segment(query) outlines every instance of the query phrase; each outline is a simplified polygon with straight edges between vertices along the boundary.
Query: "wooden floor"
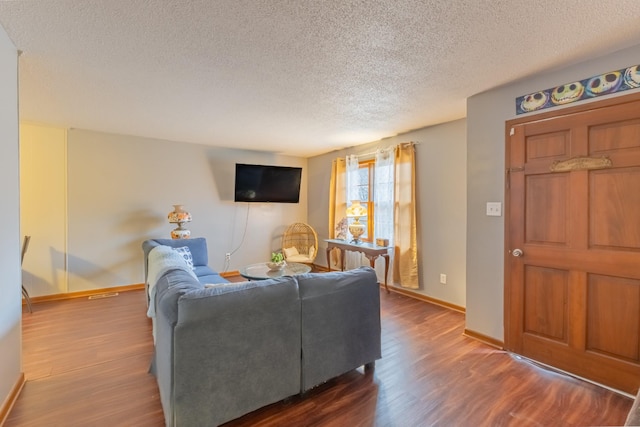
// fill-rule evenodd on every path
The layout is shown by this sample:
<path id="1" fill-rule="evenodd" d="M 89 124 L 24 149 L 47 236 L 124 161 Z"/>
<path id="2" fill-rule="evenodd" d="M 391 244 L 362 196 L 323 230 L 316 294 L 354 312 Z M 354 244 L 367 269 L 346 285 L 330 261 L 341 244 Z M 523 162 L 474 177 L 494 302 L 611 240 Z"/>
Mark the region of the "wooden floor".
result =
<path id="1" fill-rule="evenodd" d="M 622 425 L 632 403 L 631 399 L 591 384 L 543 369 L 533 364 L 463 336 L 464 316 L 459 313 L 400 295 L 381 292 L 383 358 L 377 361 L 375 372 L 366 374 L 360 369 L 346 374 L 311 391 L 306 395 L 272 405 L 230 422 L 225 426 L 383 426 L 388 427 L 423 426 L 568 426 Z M 160 426 L 164 424 L 155 380 L 147 371 L 152 351 L 150 323 L 146 317 L 143 291 L 129 291 L 112 298 L 71 300 L 36 304 L 32 315 L 26 312 L 23 317 L 23 349 L 24 370 L 27 382 L 6 423 L 5 427 L 26 426 Z"/>

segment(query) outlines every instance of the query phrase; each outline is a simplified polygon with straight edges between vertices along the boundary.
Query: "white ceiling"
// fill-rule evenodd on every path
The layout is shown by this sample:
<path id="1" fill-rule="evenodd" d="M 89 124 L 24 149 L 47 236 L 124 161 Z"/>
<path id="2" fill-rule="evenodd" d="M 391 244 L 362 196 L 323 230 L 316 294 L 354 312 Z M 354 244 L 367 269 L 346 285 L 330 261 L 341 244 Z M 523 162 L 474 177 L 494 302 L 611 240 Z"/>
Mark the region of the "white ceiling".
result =
<path id="1" fill-rule="evenodd" d="M 310 156 L 399 134 L 414 129 L 465 117 L 466 97 L 549 69 L 556 68 L 636 44 L 640 39 L 640 1 L 636 0 L 234 0 L 31 0 L 27 1 L 0 1 L 0 22 L 20 51 L 20 119 L 53 125 L 220 146 Z"/>

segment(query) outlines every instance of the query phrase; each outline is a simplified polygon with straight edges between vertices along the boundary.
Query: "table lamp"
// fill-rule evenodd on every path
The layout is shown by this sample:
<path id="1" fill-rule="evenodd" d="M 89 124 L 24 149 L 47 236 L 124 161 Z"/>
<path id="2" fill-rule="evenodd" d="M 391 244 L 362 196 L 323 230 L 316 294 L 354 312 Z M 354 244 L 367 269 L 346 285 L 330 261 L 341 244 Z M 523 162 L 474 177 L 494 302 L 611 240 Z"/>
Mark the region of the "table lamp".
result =
<path id="1" fill-rule="evenodd" d="M 174 210 L 168 214 L 169 223 L 178 224 L 178 227 L 171 231 L 171 239 L 187 239 L 190 237 L 191 231 L 183 227 L 183 224 L 191 221 L 192 219 L 190 212 L 185 211 L 183 205 L 174 205 Z"/>
<path id="2" fill-rule="evenodd" d="M 355 220 L 349 224 L 348 228 L 353 237 L 352 243 L 358 244 L 362 241 L 359 239 L 365 231 L 365 224 L 360 223 L 360 217 L 367 217 L 367 209 L 363 206 L 362 206 L 358 200 L 354 200 L 351 204 L 346 210 L 346 214 L 348 218 L 352 218 Z"/>

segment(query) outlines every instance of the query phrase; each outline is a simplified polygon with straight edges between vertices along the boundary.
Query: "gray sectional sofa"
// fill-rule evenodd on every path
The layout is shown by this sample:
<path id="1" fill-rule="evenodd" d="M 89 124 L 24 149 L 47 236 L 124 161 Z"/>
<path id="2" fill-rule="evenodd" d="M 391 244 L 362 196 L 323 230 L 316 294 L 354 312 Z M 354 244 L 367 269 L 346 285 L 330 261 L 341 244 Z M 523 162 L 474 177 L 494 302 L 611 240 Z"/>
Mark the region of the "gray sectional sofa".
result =
<path id="1" fill-rule="evenodd" d="M 167 426 L 215 426 L 239 417 L 254 410 L 308 390 L 337 376 L 363 365 L 370 367 L 381 357 L 380 290 L 374 270 L 368 267 L 343 272 L 313 273 L 292 277 L 237 283 L 230 283 L 214 274 L 199 277 L 187 268 L 171 268 L 164 272 L 153 285 L 154 295 L 151 301 L 155 334 L 155 352 L 152 369 L 157 379 Z M 144 241 L 145 267 L 153 249 L 164 241 Z M 168 241 L 174 247 L 192 244 L 196 252 L 199 244 L 192 241 Z M 192 252 L 195 266 L 196 254 Z"/>

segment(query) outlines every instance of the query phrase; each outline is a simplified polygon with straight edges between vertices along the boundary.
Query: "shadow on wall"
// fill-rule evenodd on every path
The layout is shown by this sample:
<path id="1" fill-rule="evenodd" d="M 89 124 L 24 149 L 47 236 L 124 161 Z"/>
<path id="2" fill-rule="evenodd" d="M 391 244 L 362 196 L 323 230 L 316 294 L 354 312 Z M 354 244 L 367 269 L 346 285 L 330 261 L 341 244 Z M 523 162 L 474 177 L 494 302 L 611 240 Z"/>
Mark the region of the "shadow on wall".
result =
<path id="1" fill-rule="evenodd" d="M 144 282 L 144 271 L 142 242 L 148 238 L 168 237 L 166 236 L 136 235 L 116 248 L 104 250 L 112 252 L 104 254 L 114 261 L 106 265 L 99 265 L 92 261 L 73 254 L 67 254 L 68 285 L 65 290 L 60 290 L 56 292 L 71 292 L 131 285 Z M 51 247 L 51 257 L 61 257 L 65 254 Z M 53 277 L 57 277 L 63 272 L 53 271 Z"/>
<path id="2" fill-rule="evenodd" d="M 31 297 L 44 294 L 58 293 L 60 292 L 57 287 L 57 283 L 51 284 L 46 280 L 28 271 L 22 270 L 22 285 L 26 288 L 29 293 Z M 58 276 L 54 275 L 52 277 L 56 278 Z"/>
<path id="3" fill-rule="evenodd" d="M 167 217 L 149 209 L 140 209 L 120 214 L 118 218 L 115 219 L 114 232 L 120 235 L 128 236 L 129 235 L 138 236 L 142 234 L 146 235 L 153 230 L 157 230 L 160 226 L 167 225 Z"/>
<path id="4" fill-rule="evenodd" d="M 66 288 L 66 283 L 60 283 L 59 277 L 64 274 L 66 267 L 64 253 L 57 251 L 52 247 L 49 247 L 49 254 L 51 270 L 49 277 L 43 277 L 28 270 L 25 266 L 29 264 L 28 260 L 22 268 L 22 283 L 31 296 L 48 295 L 63 292 Z M 33 252 L 41 249 L 36 245 L 32 245 L 32 249 L 27 251 L 25 255 L 25 261 L 31 256 L 36 256 Z M 43 258 L 38 258 L 38 262 L 43 262 Z M 36 270 L 40 273 L 46 275 L 42 270 Z"/>
<path id="5" fill-rule="evenodd" d="M 142 242 L 149 239 L 170 238 L 170 231 L 175 225 L 169 224 L 166 215 L 158 213 L 149 209 L 141 209 L 121 214 L 116 220 L 114 228 L 114 234 L 121 236 L 133 236 L 128 243 L 121 244 L 120 249 L 126 253 L 139 254 L 142 260 Z M 161 227 L 165 229 L 160 231 Z"/>
<path id="6" fill-rule="evenodd" d="M 144 270 L 142 244 L 147 239 L 170 238 L 170 230 L 175 226 L 169 223 L 165 214 L 160 214 L 149 209 L 141 209 L 121 214 L 117 219 L 114 228 L 114 234 L 121 236 L 133 236 L 128 242 L 121 244 L 118 250 L 130 255 L 129 260 L 124 260 L 120 263 L 109 267 L 109 270 L 116 270 L 127 277 L 139 278 L 138 281 L 144 281 Z M 132 263 L 131 259 L 136 259 Z"/>
<path id="7" fill-rule="evenodd" d="M 98 265 L 86 259 L 70 254 L 68 255 L 69 275 L 69 292 L 84 290 L 107 288 L 132 284 L 126 273 L 134 266 L 137 272 L 143 268 L 142 264 L 143 254 L 142 256 L 141 242 L 136 242 L 137 250 L 139 256 L 133 263 L 131 257 L 123 257 L 120 262 L 110 264 L 107 268 Z M 127 245 L 133 250 L 134 241 Z"/>
<path id="8" fill-rule="evenodd" d="M 69 254 L 54 247 L 48 247 L 48 256 L 51 261 L 49 273 L 39 271 L 31 272 L 23 267 L 22 274 L 22 283 L 31 296 L 51 295 L 85 290 L 105 288 L 142 283 L 144 279 L 144 270 L 142 244 L 144 240 L 155 238 L 170 238 L 170 226 L 164 214 L 159 215 L 147 208 L 120 214 L 115 220 L 113 227 L 113 234 L 119 236 L 117 246 L 109 248 L 106 244 L 100 246 L 100 250 L 106 251 L 105 256 L 112 261 L 105 265 L 99 265 L 94 262 L 80 256 Z M 32 249 L 25 254 L 25 267 L 30 256 L 36 256 L 32 252 L 38 248 L 32 244 Z M 164 226 L 166 230 L 158 231 Z"/>

